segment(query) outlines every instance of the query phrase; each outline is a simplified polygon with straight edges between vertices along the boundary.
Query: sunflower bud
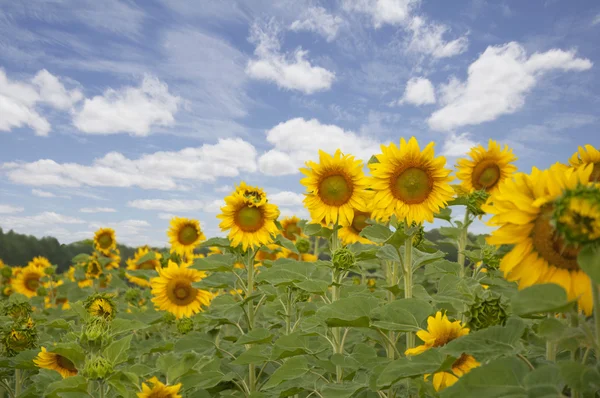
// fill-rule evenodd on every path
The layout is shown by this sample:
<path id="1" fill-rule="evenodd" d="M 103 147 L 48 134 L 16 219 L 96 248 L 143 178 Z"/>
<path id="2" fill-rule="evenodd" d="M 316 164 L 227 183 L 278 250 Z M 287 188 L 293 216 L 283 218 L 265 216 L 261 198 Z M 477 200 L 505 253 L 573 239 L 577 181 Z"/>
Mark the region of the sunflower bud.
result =
<path id="1" fill-rule="evenodd" d="M 10 316 L 15 322 L 20 322 L 25 319 L 29 319 L 33 311 L 31 305 L 26 301 L 21 302 L 14 302 L 10 303 L 6 302 L 1 308 L 0 313 L 2 315 Z"/>
<path id="2" fill-rule="evenodd" d="M 0 273 L 3 277 L 8 279 L 9 278 L 12 276 L 12 267 L 6 266 L 0 270 Z"/>
<path id="3" fill-rule="evenodd" d="M 54 275 L 56 270 L 56 268 L 52 266 L 44 268 L 44 271 L 45 275 L 50 276 Z"/>
<path id="4" fill-rule="evenodd" d="M 176 318 L 172 313 L 168 312 L 166 312 L 163 316 L 163 322 L 165 322 L 167 324 L 171 324 L 175 322 Z"/>
<path id="5" fill-rule="evenodd" d="M 345 248 L 337 249 L 333 254 L 332 259 L 333 264 L 335 268 L 340 269 L 346 270 L 352 268 L 355 263 L 355 257 L 353 253 L 349 250 Z"/>
<path id="6" fill-rule="evenodd" d="M 570 244 L 575 246 L 588 244 L 596 241 L 600 241 L 600 187 L 591 185 L 587 186 L 581 185 L 576 188 L 571 190 L 567 190 L 554 204 L 554 211 L 552 215 L 552 222 L 566 244 Z"/>
<path id="7" fill-rule="evenodd" d="M 309 252 L 311 246 L 309 241 L 305 239 L 298 239 L 295 246 L 300 253 L 305 253 Z"/>
<path id="8" fill-rule="evenodd" d="M 485 264 L 490 268 L 498 269 L 500 263 L 500 259 L 497 253 L 497 248 L 494 246 L 485 244 L 481 249 L 481 255 L 483 263 Z"/>
<path id="9" fill-rule="evenodd" d="M 86 299 L 85 303 L 85 307 L 89 314 L 96 317 L 102 317 L 109 320 L 112 320 L 116 314 L 116 306 L 111 295 L 107 294 L 94 294 Z"/>
<path id="10" fill-rule="evenodd" d="M 413 247 L 417 247 L 423 243 L 425 236 L 424 228 L 422 224 L 418 225 L 414 221 L 411 226 L 412 227 L 418 226 L 418 230 L 414 233 L 412 243 Z"/>
<path id="11" fill-rule="evenodd" d="M 45 287 L 41 286 L 39 288 L 38 286 L 37 292 L 36 292 L 38 296 L 43 297 L 45 297 L 47 294 L 47 289 Z"/>
<path id="12" fill-rule="evenodd" d="M 113 367 L 111 363 L 102 356 L 94 356 L 86 361 L 84 369 L 84 373 L 89 379 L 94 380 L 98 380 L 105 379 L 107 375 L 113 372 Z"/>
<path id="13" fill-rule="evenodd" d="M 298 302 L 305 302 L 309 301 L 311 297 L 310 293 L 309 293 L 305 291 L 301 290 L 297 293 L 295 301 Z"/>
<path id="14" fill-rule="evenodd" d="M 501 296 L 488 291 L 487 291 L 481 296 L 476 297 L 475 303 L 470 306 L 468 315 L 470 318 L 469 327 L 474 330 L 478 330 L 497 325 L 504 325 L 507 318 L 506 305 L 502 300 Z"/>
<path id="15" fill-rule="evenodd" d="M 468 195 L 467 200 L 467 207 L 471 214 L 477 216 L 481 216 L 487 214 L 480 207 L 485 204 L 488 199 L 490 195 L 487 191 L 483 190 L 479 190 L 473 192 Z"/>
<path id="16" fill-rule="evenodd" d="M 137 303 L 139 300 L 140 295 L 140 291 L 139 290 L 134 288 L 131 288 L 126 291 L 125 296 L 126 301 L 133 304 Z"/>
<path id="17" fill-rule="evenodd" d="M 193 320 L 190 318 L 182 318 L 178 320 L 177 320 L 176 324 L 178 332 L 182 334 L 186 334 L 192 331 L 194 326 Z"/>
<path id="18" fill-rule="evenodd" d="M 87 323 L 85 331 L 85 336 L 88 341 L 95 342 L 102 338 L 102 337 L 107 336 L 109 331 L 110 325 L 106 319 L 102 317 L 94 317 Z"/>

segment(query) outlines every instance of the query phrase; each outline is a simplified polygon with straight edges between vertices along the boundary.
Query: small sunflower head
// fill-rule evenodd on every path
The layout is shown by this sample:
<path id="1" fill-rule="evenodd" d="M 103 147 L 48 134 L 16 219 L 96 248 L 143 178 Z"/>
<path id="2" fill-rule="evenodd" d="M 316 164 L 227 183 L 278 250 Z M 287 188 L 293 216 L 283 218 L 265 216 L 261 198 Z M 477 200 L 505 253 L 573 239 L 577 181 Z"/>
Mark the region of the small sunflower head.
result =
<path id="1" fill-rule="evenodd" d="M 0 268 L 0 275 L 5 278 L 11 278 L 12 274 L 12 267 L 7 266 Z"/>
<path id="2" fill-rule="evenodd" d="M 94 294 L 86 299 L 85 303 L 85 307 L 90 315 L 97 317 L 102 317 L 108 320 L 112 320 L 116 314 L 116 306 L 111 295 L 107 294 Z"/>
<path id="3" fill-rule="evenodd" d="M 507 306 L 500 296 L 491 292 L 486 290 L 483 295 L 476 297 L 475 303 L 473 303 L 469 309 L 469 318 L 470 316 L 469 327 L 473 330 L 478 330 L 487 328 L 491 326 L 504 325 L 507 319 Z"/>
<path id="4" fill-rule="evenodd" d="M 297 249 L 300 253 L 307 253 L 310 249 L 311 246 L 309 241 L 305 239 L 299 239 L 296 243 L 296 245 L 295 245 Z"/>
<path id="5" fill-rule="evenodd" d="M 181 318 L 176 321 L 176 325 L 178 332 L 182 334 L 186 334 L 192 331 L 194 327 L 194 323 L 192 319 L 190 318 Z"/>
<path id="6" fill-rule="evenodd" d="M 20 322 L 24 319 L 29 319 L 33 311 L 32 307 L 28 301 L 24 301 L 20 302 L 7 302 L 1 307 L 0 314 L 11 317 L 15 322 Z"/>
<path id="7" fill-rule="evenodd" d="M 481 248 L 481 257 L 484 264 L 489 268 L 497 269 L 500 264 L 500 258 L 497 253 L 498 249 L 492 245 L 484 244 Z"/>
<path id="8" fill-rule="evenodd" d="M 90 358 L 86 361 L 84 369 L 84 373 L 88 379 L 95 380 L 100 380 L 104 379 L 113 372 L 113 367 L 111 363 L 106 359 L 99 355 Z"/>
<path id="9" fill-rule="evenodd" d="M 30 349 L 35 347 L 37 340 L 37 334 L 35 329 L 19 328 L 15 328 L 13 327 L 6 332 L 2 339 L 3 344 L 6 352 L 10 357 L 17 355 L 19 352 Z"/>
<path id="10" fill-rule="evenodd" d="M 334 267 L 341 270 L 347 270 L 353 267 L 355 263 L 355 256 L 351 251 L 346 248 L 340 248 L 333 253 L 332 260 Z"/>
<path id="11" fill-rule="evenodd" d="M 474 191 L 467 196 L 467 207 L 471 214 L 477 216 L 481 216 L 485 214 L 485 211 L 481 210 L 481 206 L 485 204 L 490 196 L 490 193 L 484 190 L 477 190 L 479 191 Z"/>
<path id="12" fill-rule="evenodd" d="M 552 217 L 552 221 L 556 229 L 561 235 L 565 242 L 575 246 L 587 244 L 600 240 L 600 186 L 596 184 L 592 185 L 580 185 L 574 189 L 568 190 L 555 202 Z"/>

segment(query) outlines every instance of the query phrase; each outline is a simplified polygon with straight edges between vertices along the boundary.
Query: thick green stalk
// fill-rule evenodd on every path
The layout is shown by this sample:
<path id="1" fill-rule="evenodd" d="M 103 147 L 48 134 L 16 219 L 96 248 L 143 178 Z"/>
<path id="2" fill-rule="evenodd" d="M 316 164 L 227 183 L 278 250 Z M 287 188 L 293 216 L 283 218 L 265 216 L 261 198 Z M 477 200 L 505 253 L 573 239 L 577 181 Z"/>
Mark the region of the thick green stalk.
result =
<path id="1" fill-rule="evenodd" d="M 413 284 L 413 268 L 412 259 L 413 239 L 413 235 L 412 235 L 406 239 L 404 246 L 404 276 L 405 298 L 412 298 Z M 406 349 L 414 348 L 415 344 L 415 334 L 412 332 L 408 332 L 406 335 Z M 407 222 L 405 221 L 404 227 L 406 232 L 409 227 Z"/>
<path id="2" fill-rule="evenodd" d="M 334 268 L 332 272 L 332 296 L 331 301 L 332 303 L 340 299 L 340 289 L 338 286 L 340 283 L 340 272 Z M 341 333 L 341 329 L 338 327 L 332 329 L 332 333 L 334 341 L 335 346 L 334 353 L 342 354 Z M 336 221 L 332 235 L 331 240 L 331 245 L 330 249 L 332 257 L 334 252 L 339 248 L 338 229 L 338 222 Z M 336 366 L 336 382 L 341 384 L 343 375 L 341 366 Z"/>
<path id="3" fill-rule="evenodd" d="M 293 304 L 292 300 L 293 298 L 293 294 L 291 288 L 288 288 L 288 294 L 286 306 L 286 335 L 288 335 L 291 333 L 292 311 Z"/>
<path id="4" fill-rule="evenodd" d="M 21 370 L 17 368 L 16 370 L 15 368 L 15 394 L 14 392 L 15 397 L 18 397 L 21 393 Z"/>
<path id="5" fill-rule="evenodd" d="M 596 354 L 597 361 L 600 363 L 600 285 L 592 281 L 593 305 L 594 316 L 595 326 Z"/>
<path id="6" fill-rule="evenodd" d="M 546 360 L 550 362 L 556 362 L 557 349 L 557 345 L 556 341 L 547 338 L 546 343 Z M 552 318 L 555 314 L 548 314 L 548 318 Z"/>
<path id="7" fill-rule="evenodd" d="M 254 290 L 254 257 L 253 252 L 247 252 L 247 262 L 246 266 L 247 272 L 247 297 L 249 297 L 253 294 Z M 256 371 L 255 364 L 249 364 L 248 388 L 251 393 L 255 391 L 256 383 Z M 254 307 L 253 300 L 248 300 L 248 330 L 251 331 L 254 327 L 255 316 L 254 311 Z"/>
<path id="8" fill-rule="evenodd" d="M 468 229 L 469 215 L 469 211 L 468 207 L 465 207 L 465 214 L 462 229 L 459 236 L 458 241 L 458 248 L 457 261 L 460 265 L 460 277 L 464 279 L 465 273 L 465 254 L 463 253 L 466 248 L 467 241 L 468 237 Z"/>
<path id="9" fill-rule="evenodd" d="M 319 248 L 320 238 L 321 237 L 317 236 L 313 239 L 315 239 L 314 246 L 314 250 L 313 254 L 317 257 L 318 260 L 319 252 Z"/>

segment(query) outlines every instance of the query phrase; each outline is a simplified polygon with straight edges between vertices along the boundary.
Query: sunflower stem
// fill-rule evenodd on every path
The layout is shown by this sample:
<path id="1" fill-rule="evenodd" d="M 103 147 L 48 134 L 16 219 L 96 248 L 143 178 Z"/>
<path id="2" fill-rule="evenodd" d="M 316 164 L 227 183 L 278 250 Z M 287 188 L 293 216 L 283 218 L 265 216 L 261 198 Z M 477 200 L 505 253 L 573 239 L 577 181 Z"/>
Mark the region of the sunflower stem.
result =
<path id="1" fill-rule="evenodd" d="M 315 236 L 314 249 L 314 254 L 317 258 L 318 261 L 319 251 L 320 238 L 319 236 Z"/>
<path id="2" fill-rule="evenodd" d="M 397 274 L 398 263 L 390 261 L 385 262 L 386 267 L 386 271 L 387 281 L 389 287 L 398 285 Z M 395 359 L 395 345 L 396 339 L 395 332 L 389 330 L 387 341 L 387 354 L 390 359 Z M 388 290 L 387 294 L 387 298 L 390 303 L 395 300 L 395 296 L 392 291 Z"/>
<path id="3" fill-rule="evenodd" d="M 254 290 L 254 252 L 250 250 L 247 254 L 247 261 L 246 265 L 247 275 L 247 297 L 249 297 L 253 294 Z M 256 382 L 256 373 L 255 364 L 249 364 L 248 387 L 250 393 L 255 392 Z M 251 298 L 248 302 L 248 331 L 253 330 L 255 321 L 254 316 L 254 306 L 253 301 Z"/>
<path id="4" fill-rule="evenodd" d="M 596 355 L 598 362 L 600 362 L 600 285 L 592 281 L 593 309 L 594 312 L 595 330 Z"/>
<path id="5" fill-rule="evenodd" d="M 17 368 L 16 370 L 15 368 L 15 387 L 14 396 L 17 397 L 21 394 L 21 370 Z"/>
<path id="6" fill-rule="evenodd" d="M 557 345 L 556 341 L 549 339 L 547 339 L 546 344 L 546 360 L 550 362 L 556 362 L 557 349 Z M 548 314 L 548 318 L 552 318 L 555 314 Z"/>
<path id="7" fill-rule="evenodd" d="M 465 277 L 465 256 L 464 251 L 466 247 L 468 236 L 469 211 L 467 206 L 465 209 L 465 214 L 462 228 L 459 237 L 458 242 L 458 246 L 457 261 L 460 265 L 460 275 L 461 279 Z"/>
<path id="8" fill-rule="evenodd" d="M 340 283 L 340 273 L 334 266 L 332 273 L 332 297 L 331 301 L 332 303 L 340 299 L 340 287 L 338 286 Z M 334 353 L 342 354 L 341 333 L 341 329 L 338 327 L 331 329 L 335 346 Z M 338 221 L 337 218 L 333 228 L 333 232 L 331 238 L 331 245 L 330 249 L 332 258 L 335 251 L 339 249 L 338 228 Z M 341 383 L 343 374 L 341 366 L 336 365 L 336 382 Z"/>
<path id="9" fill-rule="evenodd" d="M 405 298 L 412 298 L 413 282 L 413 268 L 412 257 L 413 239 L 414 235 L 410 235 L 405 241 L 404 250 L 404 276 Z M 415 334 L 412 332 L 408 332 L 406 335 L 406 349 L 412 349 L 415 345 Z M 404 226 L 404 230 L 408 232 L 409 226 L 405 219 Z"/>

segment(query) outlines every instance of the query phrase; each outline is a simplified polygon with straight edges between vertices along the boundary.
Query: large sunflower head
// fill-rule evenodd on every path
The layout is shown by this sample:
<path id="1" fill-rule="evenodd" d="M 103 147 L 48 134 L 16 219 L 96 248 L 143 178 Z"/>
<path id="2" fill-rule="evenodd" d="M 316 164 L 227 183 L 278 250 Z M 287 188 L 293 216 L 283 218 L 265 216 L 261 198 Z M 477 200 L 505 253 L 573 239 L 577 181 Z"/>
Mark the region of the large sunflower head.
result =
<path id="1" fill-rule="evenodd" d="M 33 297 L 37 295 L 38 288 L 42 287 L 41 279 L 44 275 L 43 269 L 36 266 L 32 265 L 25 267 L 21 270 L 16 277 L 12 279 L 12 288 L 14 292 L 22 294 L 28 297 Z"/>
<path id="2" fill-rule="evenodd" d="M 198 220 L 176 217 L 174 217 L 170 223 L 170 227 L 167 233 L 171 244 L 171 253 L 176 253 L 180 255 L 186 255 L 191 256 L 195 247 L 206 238 L 200 227 L 200 224 Z"/>
<path id="3" fill-rule="evenodd" d="M 232 247 L 236 247 L 241 244 L 244 251 L 249 248 L 270 244 L 273 240 L 273 236 L 279 232 L 275 223 L 275 221 L 279 215 L 279 210 L 276 206 L 267 202 L 257 202 L 253 198 L 249 198 L 237 191 L 225 198 L 226 205 L 221 208 L 222 213 L 217 216 L 221 220 L 220 227 L 223 231 L 229 230 L 229 237 Z"/>
<path id="4" fill-rule="evenodd" d="M 145 257 L 152 257 L 148 255 L 151 251 L 147 245 L 138 249 L 133 258 L 127 259 L 127 270 L 154 270 L 161 267 L 161 261 L 162 255 L 154 250 L 153 257 L 144 261 L 140 261 Z M 129 274 L 125 274 L 130 282 L 142 287 L 150 287 L 150 282 L 142 278 L 138 277 Z"/>
<path id="5" fill-rule="evenodd" d="M 28 266 L 35 266 L 44 269 L 52 266 L 48 259 L 42 256 L 37 256 L 39 257 L 34 257 L 28 264 Z"/>
<path id="6" fill-rule="evenodd" d="M 282 228 L 281 232 L 284 237 L 292 241 L 296 241 L 298 236 L 305 237 L 302 231 L 302 229 L 298 224 L 300 221 L 299 217 L 293 216 L 291 217 L 286 217 L 280 221 Z"/>
<path id="7" fill-rule="evenodd" d="M 117 245 L 116 241 L 115 232 L 112 228 L 101 228 L 95 232 L 94 241 L 94 245 L 95 249 L 105 255 L 109 255 L 112 250 L 116 249 Z"/>
<path id="8" fill-rule="evenodd" d="M 138 398 L 182 398 L 182 396 L 178 393 L 182 386 L 181 383 L 171 386 L 166 385 L 159 381 L 156 377 L 153 377 L 147 381 L 151 386 L 145 383 L 142 383 L 142 391 L 136 394 Z"/>
<path id="9" fill-rule="evenodd" d="M 497 142 L 490 139 L 486 150 L 481 144 L 471 149 L 469 153 L 470 159 L 458 159 L 458 167 L 457 176 L 462 182 L 462 187 L 468 192 L 483 190 L 490 192 L 496 190 L 498 185 L 504 180 L 510 177 L 517 169 L 512 163 L 517 159 L 513 154 L 511 149 L 505 145 L 503 149 Z"/>
<path id="10" fill-rule="evenodd" d="M 78 371 L 73 362 L 67 358 L 59 354 L 47 351 L 45 347 L 41 347 L 41 350 L 33 361 L 36 366 L 40 368 L 52 370 L 56 371 L 64 378 L 77 375 Z"/>
<path id="11" fill-rule="evenodd" d="M 427 330 L 422 330 L 417 332 L 417 336 L 425 343 L 420 346 L 406 350 L 405 354 L 408 356 L 420 354 L 433 347 L 441 347 L 453 340 L 469 333 L 469 329 L 463 326 L 460 321 L 450 321 L 446 315 L 438 311 L 434 317 L 430 316 L 427 321 L 428 325 Z M 433 375 L 433 384 L 437 392 L 455 383 L 462 375 L 467 373 L 472 369 L 480 365 L 471 355 L 463 354 L 451 365 L 452 373 L 448 372 L 439 372 Z"/>
<path id="12" fill-rule="evenodd" d="M 569 162 L 572 166 L 576 167 L 584 165 L 593 164 L 593 170 L 591 174 L 590 179 L 592 181 L 600 182 L 600 151 L 593 146 L 588 144 L 583 147 L 579 146 L 577 152 L 575 152 L 569 160 Z"/>
<path id="13" fill-rule="evenodd" d="M 354 215 L 352 223 L 350 225 L 343 227 L 339 231 L 339 237 L 344 245 L 349 245 L 358 242 L 366 244 L 373 244 L 375 243 L 366 238 L 360 235 L 363 229 L 370 225 L 366 222 L 371 218 L 371 212 L 366 212 L 362 211 L 354 210 Z"/>
<path id="14" fill-rule="evenodd" d="M 307 176 L 300 181 L 306 187 L 308 192 L 304 200 L 305 207 L 309 210 L 313 223 L 323 223 L 328 225 L 337 221 L 339 225 L 346 226 L 352 223 L 354 215 L 353 209 L 366 211 L 368 181 L 363 172 L 363 163 L 350 155 L 344 155 L 338 148 L 333 156 L 319 150 L 319 163 L 311 161 L 306 162 L 307 168 L 300 168 L 301 172 Z"/>
<path id="15" fill-rule="evenodd" d="M 444 157 L 434 157 L 434 142 L 429 143 L 421 152 L 417 139 L 412 136 L 407 143 L 402 137 L 399 148 L 393 143 L 388 146 L 381 145 L 382 154 L 376 155 L 377 161 L 369 164 L 372 176 L 371 187 L 374 191 L 372 218 L 387 221 L 394 213 L 399 220 L 406 220 L 409 224 L 427 221 L 432 222 L 435 214 L 453 197 L 454 191 L 448 182 L 452 180 L 450 174 L 451 170 L 444 168 L 446 161 Z"/>
<path id="16" fill-rule="evenodd" d="M 507 180 L 500 185 L 498 191 L 491 196 L 487 205 L 483 206 L 484 210 L 493 216 L 487 224 L 498 228 L 487 239 L 488 243 L 495 245 L 514 245 L 511 251 L 504 256 L 499 265 L 508 281 L 518 281 L 520 289 L 539 283 L 554 283 L 564 287 L 570 300 L 577 299 L 580 307 L 587 314 L 591 314 L 593 305 L 592 300 L 591 283 L 588 276 L 579 268 L 577 260 L 579 249 L 567 243 L 553 226 L 552 219 L 556 199 L 562 195 L 565 190 L 575 189 L 578 185 L 587 185 L 593 168 L 592 164 L 575 169 L 556 164 L 544 172 L 534 168 L 531 174 L 517 173 L 513 179 Z"/>
<path id="17" fill-rule="evenodd" d="M 203 272 L 169 261 L 167 267 L 163 268 L 157 268 L 159 275 L 151 280 L 152 293 L 154 297 L 152 300 L 156 307 L 174 314 L 176 318 L 189 317 L 196 313 L 202 311 L 202 306 L 208 306 L 214 295 L 210 292 L 194 288 L 192 283 L 200 281 L 205 275 Z"/>

